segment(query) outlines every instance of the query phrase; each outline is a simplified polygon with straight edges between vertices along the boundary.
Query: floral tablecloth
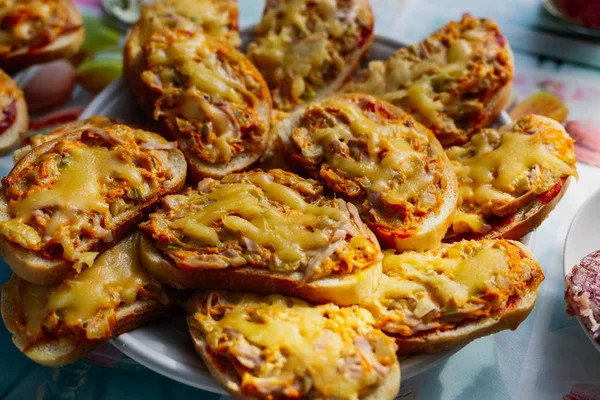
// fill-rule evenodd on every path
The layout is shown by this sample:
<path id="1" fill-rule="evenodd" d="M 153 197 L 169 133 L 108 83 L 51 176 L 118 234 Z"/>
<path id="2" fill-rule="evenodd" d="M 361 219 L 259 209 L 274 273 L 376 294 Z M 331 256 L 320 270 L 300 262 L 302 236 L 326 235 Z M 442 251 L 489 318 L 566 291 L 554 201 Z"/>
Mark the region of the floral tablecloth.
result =
<path id="1" fill-rule="evenodd" d="M 399 399 L 600 399 L 600 355 L 588 341 L 575 320 L 566 317 L 563 299 L 562 255 L 566 232 L 576 210 L 600 185 L 600 160 L 600 154 L 592 150 L 600 141 L 600 48 L 598 42 L 575 35 L 543 11 L 540 0 L 479 1 L 475 0 L 372 0 L 376 16 L 376 33 L 407 43 L 417 41 L 441 25 L 467 11 L 475 15 L 496 18 L 515 51 L 516 72 L 513 97 L 520 100 L 539 90 L 545 90 L 561 98 L 570 110 L 566 125 L 570 133 L 586 140 L 577 146 L 578 159 L 589 164 L 579 164 L 580 178 L 549 218 L 536 233 L 534 250 L 544 269 L 546 280 L 542 285 L 539 300 L 531 316 L 514 332 L 505 332 L 475 341 L 441 364 L 426 373 L 404 382 Z M 20 400 L 25 399 L 185 399 L 190 398 L 217 399 L 221 396 L 188 387 L 133 364 L 129 370 L 101 367 L 84 361 L 59 369 L 40 367 L 22 356 L 12 344 L 9 333 L 0 323 L 0 399 Z M 121 73 L 122 27 L 106 19 L 99 0 L 76 0 L 85 17 L 87 36 L 81 53 L 61 67 L 65 82 L 55 79 L 40 92 L 40 81 L 45 81 L 42 67 L 16 77 L 34 104 L 39 104 L 39 109 L 32 117 L 32 131 L 43 131 L 58 123 L 74 119 L 95 94 Z M 241 27 L 252 25 L 259 21 L 264 1 L 239 0 Z M 0 175 L 4 176 L 11 168 L 10 158 L 0 158 Z M 59 99 L 66 89 L 73 95 L 49 106 L 44 103 L 44 98 Z M 7 265 L 0 265 L 0 282 L 6 281 L 11 273 Z M 112 359 L 99 360 L 110 365 Z"/>

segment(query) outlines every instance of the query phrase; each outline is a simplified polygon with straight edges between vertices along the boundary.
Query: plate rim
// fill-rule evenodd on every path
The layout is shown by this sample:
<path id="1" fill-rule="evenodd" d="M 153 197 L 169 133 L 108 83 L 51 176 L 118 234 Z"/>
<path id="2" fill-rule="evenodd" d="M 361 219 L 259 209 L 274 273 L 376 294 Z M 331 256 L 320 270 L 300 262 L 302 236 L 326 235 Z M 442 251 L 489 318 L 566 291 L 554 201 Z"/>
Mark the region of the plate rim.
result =
<path id="1" fill-rule="evenodd" d="M 563 277 L 565 288 L 566 290 L 566 277 L 576 265 L 567 261 L 567 251 L 572 245 L 571 243 L 575 240 L 574 237 L 581 219 L 585 217 L 587 209 L 596 201 L 600 200 L 600 189 L 598 189 L 587 198 L 578 209 L 572 219 L 568 229 L 563 248 Z M 585 325 L 584 321 L 580 316 L 576 316 L 579 325 L 596 350 L 600 352 L 600 343 L 594 338 Z M 587 255 L 585 255 L 578 260 L 580 260 Z M 598 247 L 600 250 L 600 245 Z"/>
<path id="2" fill-rule="evenodd" d="M 199 370 L 194 366 L 169 357 L 167 352 L 156 349 L 144 344 L 142 340 L 136 339 L 134 331 L 110 339 L 110 343 L 130 358 L 153 371 L 181 383 L 210 392 L 228 395 L 226 391 L 215 381 L 207 370 Z M 403 369 L 404 362 L 400 361 L 402 382 L 428 371 L 464 348 L 466 345 L 442 352 L 427 354 L 420 354 L 404 358 L 412 360 L 410 370 Z M 97 114 L 97 110 L 104 107 L 124 91 L 129 92 L 128 85 L 122 76 L 109 85 L 90 102 L 79 117 L 81 119 Z M 390 48 L 394 51 L 406 45 L 391 38 L 375 35 L 374 43 Z M 533 251 L 535 231 L 532 231 L 522 239 L 523 243 Z M 502 125 L 510 123 L 512 118 L 503 110 L 497 121 Z M 248 34 L 251 27 L 240 31 L 241 35 Z M 198 360 L 202 360 L 198 354 Z"/>

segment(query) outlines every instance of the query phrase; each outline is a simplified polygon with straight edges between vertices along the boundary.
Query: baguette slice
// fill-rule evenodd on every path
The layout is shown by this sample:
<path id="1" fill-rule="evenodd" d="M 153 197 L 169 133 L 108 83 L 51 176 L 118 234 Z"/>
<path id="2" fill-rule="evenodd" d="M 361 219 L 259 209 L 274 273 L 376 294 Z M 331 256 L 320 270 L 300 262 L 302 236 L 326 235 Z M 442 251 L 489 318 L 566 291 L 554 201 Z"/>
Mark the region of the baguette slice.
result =
<path id="1" fill-rule="evenodd" d="M 0 118 L 0 154 L 4 154 L 10 151 L 22 141 L 28 130 L 28 112 L 23 93 L 9 76 L 4 71 L 0 70 L 0 106 L 2 114 Z"/>
<path id="2" fill-rule="evenodd" d="M 140 266 L 138 253 L 139 233 L 134 233 L 101 255 L 92 266 L 75 278 L 54 286 L 41 286 L 29 283 L 14 275 L 2 288 L 2 317 L 7 328 L 12 335 L 14 344 L 28 357 L 39 364 L 56 367 L 73 362 L 83 357 L 97 345 L 117 335 L 130 331 L 151 320 L 168 314 L 167 298 L 158 283 L 148 276 Z"/>
<path id="3" fill-rule="evenodd" d="M 151 36 L 144 46 L 142 56 L 143 61 L 138 67 L 125 61 L 125 73 L 130 87 L 141 107 L 149 116 L 160 123 L 164 135 L 177 141 L 188 162 L 190 180 L 196 182 L 205 177 L 221 178 L 227 174 L 244 170 L 257 161 L 269 146 L 271 99 L 267 86 L 259 72 L 245 56 L 230 45 L 200 31 L 191 32 L 162 29 Z"/>
<path id="4" fill-rule="evenodd" d="M 379 400 L 392 399 L 397 395 L 400 385 L 400 368 L 395 356 L 395 346 L 392 340 L 371 326 L 372 316 L 367 312 L 357 307 L 341 308 L 332 304 L 313 306 L 299 300 L 275 295 L 263 297 L 225 292 L 199 293 L 187 303 L 189 328 L 196 351 L 200 354 L 215 380 L 236 399 L 305 398 L 357 398 L 363 400 Z M 274 361 L 280 364 L 262 370 L 270 372 L 268 376 L 261 376 L 262 365 Z M 285 377 L 278 377 L 282 370 L 286 371 Z M 352 367 L 360 370 L 351 372 Z"/>
<path id="5" fill-rule="evenodd" d="M 430 130 L 420 124 L 408 114 L 387 102 L 365 94 L 345 94 L 332 96 L 320 102 L 311 103 L 302 111 L 279 123 L 274 129 L 279 136 L 289 160 L 306 171 L 311 176 L 324 182 L 326 186 L 358 207 L 362 218 L 377 236 L 383 247 L 401 250 L 425 250 L 438 246 L 451 224 L 458 199 L 458 187 L 452 166 L 440 144 Z"/>
<path id="6" fill-rule="evenodd" d="M 529 314 L 535 304 L 539 285 L 544 279 L 542 269 L 531 252 L 519 242 L 504 240 L 484 240 L 480 241 L 465 241 L 445 245 L 425 253 L 406 252 L 401 254 L 387 254 L 383 261 L 384 275 L 375 295 L 362 304 L 373 313 L 377 322 L 375 326 L 396 339 L 398 346 L 398 354 L 431 353 L 461 346 L 477 338 L 507 329 L 515 330 Z"/>
<path id="7" fill-rule="evenodd" d="M 161 197 L 179 190 L 185 182 L 186 164 L 182 153 L 158 135 L 120 125 L 112 125 L 101 117 L 92 124 L 84 124 L 71 132 L 64 132 L 55 139 L 40 145 L 25 155 L 2 181 L 4 190 L 0 194 L 0 253 L 16 274 L 24 280 L 41 285 L 57 284 L 91 263 L 96 254 L 107 248 L 134 230 L 135 226 L 157 205 Z M 120 157 L 131 157 L 141 164 L 138 168 Z M 40 170 L 51 175 L 43 179 Z"/>
<path id="8" fill-rule="evenodd" d="M 274 108 L 287 112 L 309 101 L 317 101 L 335 92 L 352 76 L 359 66 L 362 59 L 367 57 L 373 41 L 374 20 L 369 0 L 331 1 L 315 1 L 303 0 L 290 2 L 285 0 L 267 0 L 262 20 L 256 28 L 254 41 L 248 45 L 247 52 L 249 58 L 258 68 L 264 76 L 273 97 Z"/>
<path id="9" fill-rule="evenodd" d="M 161 282 L 180 288 L 221 289 L 265 294 L 278 293 L 300 297 L 316 303 L 335 302 L 340 305 L 355 304 L 375 290 L 381 274 L 381 253 L 375 237 L 361 221 L 353 205 L 342 200 L 325 197 L 318 183 L 281 170 L 257 171 L 230 175 L 219 182 L 208 178 L 200 183 L 198 190 L 166 197 L 161 208 L 140 226 L 144 233 L 141 244 L 142 261 L 147 270 Z"/>
<path id="10" fill-rule="evenodd" d="M 497 130 L 485 129 L 476 134 L 465 145 L 448 148 L 446 152 L 452 162 L 459 181 L 460 190 L 459 207 L 445 241 L 454 241 L 465 239 L 487 239 L 496 238 L 519 239 L 540 225 L 562 198 L 567 189 L 570 177 L 577 177 L 575 152 L 572 139 L 557 121 L 537 115 L 527 115 Z"/>
<path id="11" fill-rule="evenodd" d="M 475 18 L 466 13 L 459 22 L 451 22 L 420 42 L 399 50 L 387 61 L 372 61 L 367 70 L 361 71 L 355 80 L 345 87 L 343 91 L 368 93 L 382 98 L 410 113 L 420 122 L 432 130 L 443 146 L 465 143 L 478 129 L 492 125 L 509 101 L 512 85 L 514 65 L 512 52 L 508 43 L 493 20 Z"/>
<path id="12" fill-rule="evenodd" d="M 17 1 L 2 11 L 2 29 L 6 36 L 6 41 L 0 42 L 0 67 L 9 72 L 21 70 L 35 64 L 40 64 L 63 58 L 69 58 L 79 50 L 85 35 L 82 17 L 76 7 L 71 0 L 43 0 L 39 2 L 25 1 Z M 24 36 L 18 36 L 15 32 L 21 33 L 27 28 L 27 24 L 30 28 Z M 39 7 L 44 7 L 47 15 L 40 14 Z M 37 28 L 31 29 L 32 25 Z"/>

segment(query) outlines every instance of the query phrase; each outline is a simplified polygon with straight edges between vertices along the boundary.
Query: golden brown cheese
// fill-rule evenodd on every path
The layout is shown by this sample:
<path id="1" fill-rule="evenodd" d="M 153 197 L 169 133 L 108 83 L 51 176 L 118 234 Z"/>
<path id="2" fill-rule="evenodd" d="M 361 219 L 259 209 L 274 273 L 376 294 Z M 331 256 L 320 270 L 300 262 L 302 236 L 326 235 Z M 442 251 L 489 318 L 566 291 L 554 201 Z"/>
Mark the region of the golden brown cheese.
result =
<path id="1" fill-rule="evenodd" d="M 19 164 L 13 172 L 2 180 L 8 203 L 8 211 L 13 218 L 0 224 L 0 232 L 9 240 L 31 250 L 41 250 L 46 254 L 56 251 L 56 245 L 60 246 L 59 255 L 70 261 L 90 264 L 96 253 L 83 253 L 76 249 L 84 237 L 96 237 L 106 241 L 113 240 L 114 221 L 126 210 L 162 190 L 162 183 L 173 175 L 169 169 L 163 165 L 160 156 L 146 146 L 165 149 L 172 148 L 162 137 L 119 125 L 113 125 L 102 128 L 91 128 L 80 133 L 90 139 L 59 137 L 52 147 L 25 166 Z M 106 141 L 105 146 L 94 144 L 94 140 Z"/>
<path id="2" fill-rule="evenodd" d="M 421 42 L 399 50 L 387 61 L 375 61 L 353 82 L 346 86 L 346 91 L 372 94 L 402 108 L 413 115 L 417 120 L 433 130 L 444 146 L 463 142 L 486 121 L 491 108 L 489 103 L 499 91 L 512 81 L 513 69 L 511 52 L 496 23 L 489 19 L 478 19 L 465 14 L 460 22 L 451 22 Z"/>
<path id="3" fill-rule="evenodd" d="M 269 269 L 288 274 L 298 271 L 304 275 L 304 282 L 333 274 L 343 274 L 371 266 L 380 260 L 380 251 L 375 239 L 356 214 L 349 212 L 348 208 L 354 207 L 340 199 L 335 200 L 322 197 L 321 188 L 314 182 L 276 169 L 268 172 L 256 171 L 244 174 L 229 175 L 220 182 L 210 179 L 199 182 L 200 192 L 189 191 L 182 195 L 173 195 L 166 198 L 162 209 L 150 216 L 150 221 L 140 225 L 142 229 L 152 235 L 158 248 L 181 268 L 223 268 L 241 266 L 250 266 Z"/>
<path id="4" fill-rule="evenodd" d="M 211 163 L 228 163 L 234 157 L 244 152 L 254 154 L 263 150 L 266 133 L 269 127 L 268 119 L 269 95 L 265 84 L 259 73 L 243 55 L 225 44 L 200 32 L 171 31 L 163 30 L 153 35 L 145 46 L 145 69 L 140 76 L 142 81 L 152 92 L 160 94 L 154 106 L 154 118 L 163 121 L 171 132 L 179 139 L 182 149 L 191 151 L 203 161 Z"/>
<path id="5" fill-rule="evenodd" d="M 320 178 L 336 192 L 362 205 L 363 218 L 381 239 L 380 231 L 394 230 L 398 236 L 407 237 L 417 234 L 429 218 L 439 214 L 444 202 L 450 202 L 450 196 L 444 196 L 449 192 L 455 192 L 455 181 L 449 181 L 444 175 L 451 167 L 441 147 L 429 130 L 416 122 L 407 114 L 385 102 L 366 95 L 351 94 L 340 96 L 334 96 L 308 106 L 296 124 L 292 127 L 290 135 L 284 134 L 283 140 L 291 157 L 316 178 Z"/>
<path id="6" fill-rule="evenodd" d="M 407 252 L 400 254 L 386 253 L 383 262 L 384 275 L 373 298 L 366 300 L 364 306 L 372 312 L 377 321 L 376 326 L 386 332 L 407 337 L 427 332 L 448 330 L 466 321 L 503 314 L 530 289 L 535 289 L 543 279 L 543 274 L 538 263 L 512 242 L 504 240 L 485 240 L 481 241 L 462 241 L 423 253 Z"/>
<path id="7" fill-rule="evenodd" d="M 368 0 L 269 0 L 263 18 L 255 31 L 256 38 L 248 47 L 248 56 L 260 70 L 271 89 L 275 108 L 288 111 L 297 105 L 313 98 L 317 92 L 336 79 L 349 61 L 349 57 L 371 40 L 373 29 L 373 19 Z"/>
<path id="8" fill-rule="evenodd" d="M 181 30 L 194 31 L 200 28 L 208 34 L 228 42 L 235 47 L 239 47 L 241 42 L 238 32 L 238 8 L 236 0 L 161 0 L 142 7 L 139 25 L 141 30 L 139 39 L 140 43 L 145 43 L 152 34 L 164 28 L 175 30 Z"/>
<path id="9" fill-rule="evenodd" d="M 274 295 L 265 297 L 246 295 L 213 293 L 208 301 L 214 304 L 207 312 L 198 312 L 190 317 L 190 324 L 197 327 L 203 332 L 210 351 L 243 366 L 236 368 L 241 380 L 240 388 L 244 394 L 258 393 L 260 398 L 281 395 L 291 398 L 358 399 L 373 387 L 382 383 L 391 367 L 396 363 L 394 342 L 379 331 L 372 328 L 373 318 L 368 312 L 355 306 L 342 308 L 332 304 L 313 306 L 301 300 Z M 274 384 L 265 385 L 267 379 Z M 227 296 L 223 301 L 220 296 Z M 250 349 L 243 353 L 243 348 Z"/>
<path id="10" fill-rule="evenodd" d="M 22 308 L 23 328 L 30 344 L 42 341 L 46 335 L 51 337 L 58 332 L 74 335 L 82 335 L 87 340 L 105 340 L 110 337 L 118 308 L 133 304 L 137 299 L 154 298 L 163 302 L 167 301 L 166 297 L 160 289 L 160 285 L 150 278 L 141 266 L 139 259 L 139 233 L 135 233 L 124 239 L 115 246 L 98 257 L 91 267 L 85 270 L 75 277 L 55 286 L 40 286 L 19 279 L 20 303 Z"/>
<path id="11" fill-rule="evenodd" d="M 14 51 L 23 49 L 33 52 L 51 43 L 62 35 L 82 28 L 81 18 L 73 13 L 74 6 L 70 0 L 1 0 L 0 5 L 0 56 Z"/>
<path id="12" fill-rule="evenodd" d="M 465 145 L 452 147 L 445 151 L 452 162 L 459 181 L 460 207 L 453 222 L 453 232 L 457 234 L 472 232 L 484 234 L 493 229 L 485 217 L 492 216 L 502 217 L 512 214 L 523 204 L 535 197 L 552 189 L 568 176 L 577 176 L 573 141 L 566 133 L 563 127 L 551 119 L 534 115 L 528 115 L 499 130 L 487 129 L 477 133 Z"/>

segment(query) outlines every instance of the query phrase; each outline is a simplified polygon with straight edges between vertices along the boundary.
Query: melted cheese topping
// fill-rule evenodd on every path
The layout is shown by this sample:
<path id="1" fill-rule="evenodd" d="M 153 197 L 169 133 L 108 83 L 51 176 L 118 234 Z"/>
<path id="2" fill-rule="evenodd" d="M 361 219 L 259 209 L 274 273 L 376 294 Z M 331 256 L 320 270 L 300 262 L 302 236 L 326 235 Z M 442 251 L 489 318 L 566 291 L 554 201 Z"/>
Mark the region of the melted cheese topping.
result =
<path id="1" fill-rule="evenodd" d="M 488 240 L 486 241 L 463 241 L 424 253 L 406 252 L 398 255 L 390 253 L 385 255 L 383 263 L 384 275 L 373 298 L 366 301 L 365 306 L 374 313 L 378 321 L 376 325 L 385 331 L 412 337 L 417 332 L 450 327 L 463 321 L 493 314 L 505 308 L 510 296 L 520 296 L 526 286 L 537 286 L 543 278 L 539 265 L 533 260 L 522 254 L 518 246 L 503 240 L 498 241 Z"/>
<path id="2" fill-rule="evenodd" d="M 83 329 L 87 340 L 104 340 L 110 337 L 115 321 L 115 315 L 118 307 L 132 304 L 139 298 L 138 294 L 143 287 L 149 289 L 152 280 L 141 266 L 139 258 L 139 234 L 135 233 L 124 239 L 112 248 L 98 257 L 91 267 L 82 272 L 74 278 L 69 279 L 57 286 L 42 286 L 20 281 L 20 303 L 22 307 L 26 335 L 33 341 L 39 338 L 43 331 L 52 332 L 59 329 L 76 333 L 79 329 Z M 164 302 L 167 298 L 160 292 L 155 296 Z"/>
<path id="3" fill-rule="evenodd" d="M 82 255 L 69 245 L 69 238 L 61 235 L 62 227 L 82 212 L 94 212 L 105 215 L 109 213 L 109 205 L 103 191 L 103 186 L 115 179 L 125 180 L 132 188 L 138 188 L 142 186 L 144 180 L 139 169 L 123 160 L 120 151 L 108 150 L 102 147 L 75 146 L 71 148 L 68 157 L 69 161 L 59 174 L 55 182 L 49 189 L 36 192 L 29 195 L 18 201 L 11 202 L 8 209 L 14 217 L 12 220 L 0 223 L 0 233 L 4 234 L 9 240 L 16 239 L 15 235 L 21 234 L 34 239 L 28 241 L 28 247 L 39 244 L 41 240 L 57 239 L 64 244 L 64 257 L 69 260 L 76 260 Z M 43 238 L 33 236 L 34 229 L 25 224 L 36 211 L 56 208 L 45 228 Z"/>
<path id="4" fill-rule="evenodd" d="M 266 376 L 289 387 L 297 385 L 296 380 L 310 379 L 310 389 L 316 391 L 314 398 L 333 399 L 340 398 L 357 399 L 371 387 L 381 383 L 390 367 L 395 361 L 395 347 L 393 341 L 371 327 L 373 320 L 369 313 L 357 307 L 340 308 L 334 305 L 312 306 L 300 300 L 278 296 L 271 296 L 263 298 L 251 295 L 243 295 L 236 304 L 217 321 L 201 313 L 195 313 L 194 318 L 201 326 L 206 336 L 206 341 L 211 351 L 221 354 L 223 340 L 233 333 L 240 334 L 250 345 L 258 347 L 267 364 L 241 374 L 242 388 L 260 387 L 260 383 Z M 298 385 L 297 394 L 302 397 L 306 396 L 304 385 Z M 351 366 L 358 369 L 353 372 Z"/>
<path id="5" fill-rule="evenodd" d="M 275 108 L 289 110 L 298 104 L 312 98 L 344 69 L 348 57 L 361 48 L 372 34 L 373 20 L 368 2 L 363 0 L 344 1 L 328 0 L 292 0 L 269 2 L 262 20 L 256 30 L 256 40 L 248 46 L 248 56 L 260 69 L 272 92 Z"/>
<path id="6" fill-rule="evenodd" d="M 441 147 L 432 136 L 430 131 L 399 110 L 370 96 L 353 94 L 342 96 L 333 96 L 321 102 L 309 105 L 300 120 L 292 129 L 290 137 L 282 137 L 289 150 L 304 166 L 322 179 L 336 192 L 356 200 L 361 203 L 366 221 L 384 224 L 397 230 L 405 237 L 418 233 L 425 219 L 436 216 L 444 202 L 444 193 L 449 190 L 449 182 L 444 176 L 445 170 L 450 167 Z"/>
<path id="7" fill-rule="evenodd" d="M 140 22 L 142 33 L 140 43 L 146 42 L 152 34 L 164 28 L 168 28 L 172 30 L 180 30 L 195 31 L 200 27 L 208 34 L 225 40 L 235 47 L 239 47 L 241 41 L 237 32 L 237 25 L 238 9 L 236 0 L 161 0 L 143 7 Z"/>
<path id="8" fill-rule="evenodd" d="M 270 173 L 252 172 L 228 182 L 203 181 L 211 185 L 209 193 L 190 193 L 186 196 L 174 196 L 172 201 L 183 204 L 169 213 L 165 211 L 150 215 L 151 221 L 141 226 L 163 241 L 162 249 L 181 266 L 185 268 L 238 266 L 250 263 L 286 273 L 301 270 L 305 275 L 305 280 L 318 278 L 335 272 L 350 272 L 355 268 L 367 268 L 378 260 L 379 251 L 370 233 L 360 220 L 350 216 L 342 200 L 315 203 L 309 202 L 296 190 L 275 181 Z M 213 253 L 212 264 L 206 265 L 206 259 Z M 213 254 L 219 250 L 221 255 Z M 247 239 L 253 244 L 248 246 Z"/>
<path id="9" fill-rule="evenodd" d="M 212 202 L 193 215 L 179 219 L 170 226 L 174 229 L 183 228 L 185 233 L 211 244 L 218 244 L 216 229 L 211 227 L 216 220 L 221 219 L 225 227 L 254 241 L 260 245 L 273 247 L 276 256 L 284 263 L 293 263 L 301 261 L 305 256 L 305 252 L 327 246 L 330 238 L 324 231 L 312 231 L 311 227 L 316 226 L 326 217 L 336 222 L 349 221 L 348 215 L 338 209 L 310 205 L 296 192 L 285 186 L 274 182 L 265 174 L 257 174 L 250 178 L 251 185 L 242 183 L 223 186 L 208 194 L 207 199 Z M 256 186 L 261 189 L 268 200 L 281 203 L 301 213 L 297 217 L 283 215 L 272 208 L 268 202 L 256 197 Z"/>
<path id="10" fill-rule="evenodd" d="M 511 214 L 524 202 L 551 189 L 567 176 L 577 176 L 573 145 L 573 141 L 566 133 L 561 125 L 551 120 L 540 116 L 531 115 L 520 118 L 513 124 L 503 128 L 499 132 L 489 129 L 475 134 L 467 144 L 447 149 L 447 154 L 452 161 L 459 181 L 461 211 L 456 215 L 453 227 L 455 233 L 473 232 L 485 233 L 492 228 L 484 221 L 487 215 L 505 216 Z"/>
<path id="11" fill-rule="evenodd" d="M 480 20 L 467 15 L 459 22 L 452 22 L 422 42 L 397 51 L 387 62 L 379 61 L 370 62 L 368 70 L 363 72 L 356 81 L 347 86 L 346 91 L 372 94 L 389 101 L 414 115 L 420 122 L 434 130 L 444 145 L 467 139 L 469 135 L 463 131 L 469 131 L 484 119 L 488 102 L 496 91 L 512 80 L 512 63 L 510 53 L 503 43 L 503 39 L 496 24 L 490 20 Z"/>
<path id="12" fill-rule="evenodd" d="M 108 211 L 108 204 L 102 193 L 102 186 L 112 179 L 122 179 L 126 181 L 133 187 L 139 187 L 144 183 L 140 170 L 134 166 L 127 163 L 121 158 L 121 152 L 107 149 L 102 147 L 73 147 L 70 153 L 71 160 L 61 172 L 53 186 L 47 190 L 31 194 L 14 205 L 12 209 L 16 219 L 27 220 L 35 210 L 54 207 L 64 210 L 78 210 L 95 211 L 103 213 Z M 47 232 L 49 236 L 54 232 Z"/>
<path id="13" fill-rule="evenodd" d="M 61 138 L 62 133 L 52 133 L 57 142 L 45 153 L 35 154 L 36 158 L 12 172 L 3 181 L 11 220 L 0 222 L 0 233 L 9 240 L 31 250 L 40 251 L 42 256 L 49 258 L 62 257 L 75 263 L 74 267 L 78 270 L 83 263 L 91 264 L 93 253 L 82 253 L 79 248 L 82 241 L 90 237 L 109 242 L 113 240 L 114 224 L 119 222 L 125 211 L 150 198 L 161 190 L 162 183 L 172 175 L 168 166 L 163 166 L 163 159 L 156 151 L 175 151 L 171 145 L 159 136 L 120 125 L 107 125 L 110 121 L 106 120 L 102 126 L 91 126 L 85 123 L 73 127 L 70 133 L 83 135 L 86 131 L 107 143 L 108 148 L 100 145 L 86 145 L 80 139 L 74 140 Z"/>
<path id="14" fill-rule="evenodd" d="M 427 140 L 401 124 L 380 123 L 368 118 L 355 104 L 338 98 L 331 98 L 320 103 L 320 107 L 327 109 L 332 109 L 344 115 L 350 129 L 350 134 L 357 137 L 366 144 L 368 156 L 365 160 L 348 159 L 337 154 L 328 155 L 330 165 L 352 177 L 357 178 L 366 177 L 369 181 L 369 191 L 380 194 L 387 202 L 397 204 L 425 192 L 425 189 L 434 183 L 434 176 L 426 172 L 427 155 L 414 150 L 409 141 L 415 137 L 423 141 Z M 346 127 L 336 127 L 332 128 L 314 129 L 313 137 L 318 138 L 318 142 L 325 150 L 333 141 L 348 140 Z M 394 185 L 394 177 L 402 176 L 400 185 Z"/>
<path id="15" fill-rule="evenodd" d="M 182 148 L 190 150 L 204 160 L 212 163 L 224 161 L 228 162 L 246 146 L 252 147 L 252 141 L 261 142 L 261 133 L 266 133 L 268 126 L 258 113 L 258 107 L 266 107 L 264 97 L 268 95 L 259 74 L 245 57 L 240 53 L 218 41 L 200 32 L 191 33 L 180 31 L 176 32 L 166 30 L 154 34 L 145 47 L 146 67 L 141 76 L 142 81 L 153 91 L 162 93 L 155 105 L 154 116 L 157 120 L 164 118 L 169 129 L 176 131 L 184 136 Z M 249 137 L 243 137 L 245 131 L 258 131 Z"/>

